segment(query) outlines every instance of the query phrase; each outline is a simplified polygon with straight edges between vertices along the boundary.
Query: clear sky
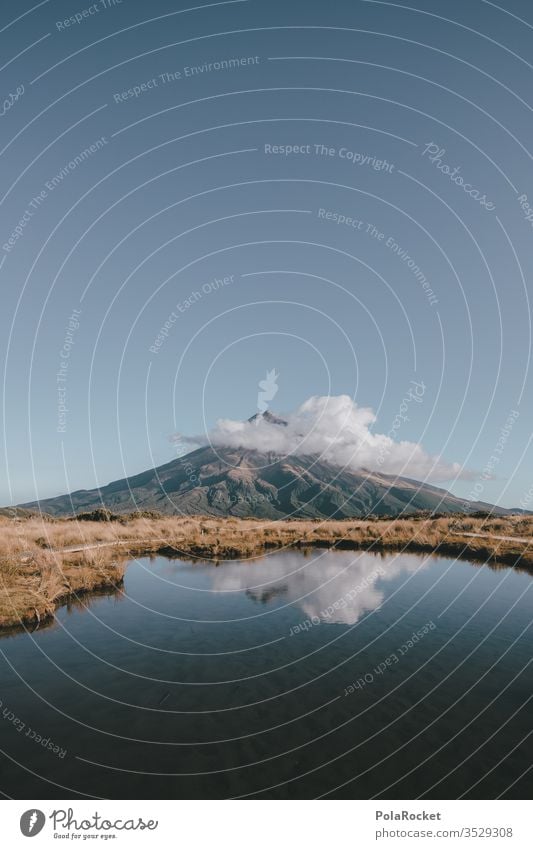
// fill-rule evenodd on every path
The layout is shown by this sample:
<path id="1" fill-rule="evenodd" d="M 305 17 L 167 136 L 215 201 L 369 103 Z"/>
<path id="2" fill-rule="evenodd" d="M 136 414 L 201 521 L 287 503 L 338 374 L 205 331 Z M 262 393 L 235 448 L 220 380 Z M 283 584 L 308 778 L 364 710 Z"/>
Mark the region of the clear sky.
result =
<path id="1" fill-rule="evenodd" d="M 531 147 L 533 10 L 527 1 L 427 0 L 414 5 L 353 0 L 242 0 L 198 5 L 181 1 L 22 2 L 2 10 L 1 207 L 0 259 L 4 437 L 0 500 L 4 505 L 96 486 L 174 458 L 171 433 L 202 433 L 220 418 L 241 419 L 256 413 L 258 384 L 272 368 L 279 374 L 274 410 L 291 411 L 313 395 L 347 395 L 376 413 L 375 431 L 388 433 L 402 408 L 404 417 L 394 434 L 469 470 L 471 479 L 445 482 L 453 492 L 515 507 L 533 486 L 529 299 L 533 251 L 533 176 Z M 424 384 L 423 402 L 401 407 L 413 380 Z"/>

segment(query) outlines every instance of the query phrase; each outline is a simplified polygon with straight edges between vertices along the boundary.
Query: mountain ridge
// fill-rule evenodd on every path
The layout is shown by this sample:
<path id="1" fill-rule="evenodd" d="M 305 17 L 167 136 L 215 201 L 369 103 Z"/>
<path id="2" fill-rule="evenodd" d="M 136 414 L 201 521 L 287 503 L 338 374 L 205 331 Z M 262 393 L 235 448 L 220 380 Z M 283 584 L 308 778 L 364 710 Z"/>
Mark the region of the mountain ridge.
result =
<path id="1" fill-rule="evenodd" d="M 486 511 L 504 515 L 514 511 L 482 502 L 466 502 L 442 488 L 405 477 L 391 475 L 362 468 L 357 471 L 339 467 L 314 455 L 279 455 L 254 449 L 217 447 L 206 445 L 159 466 L 96 488 L 77 490 L 67 494 L 18 505 L 25 510 L 39 510 L 55 516 L 69 516 L 103 507 L 117 513 L 128 513 L 140 510 L 156 510 L 163 514 L 251 517 L 268 519 L 295 518 L 361 518 L 369 515 L 386 516 L 406 515 L 423 511 L 446 513 Z M 268 412 L 251 417 L 250 422 L 260 415 L 283 427 L 287 422 Z"/>

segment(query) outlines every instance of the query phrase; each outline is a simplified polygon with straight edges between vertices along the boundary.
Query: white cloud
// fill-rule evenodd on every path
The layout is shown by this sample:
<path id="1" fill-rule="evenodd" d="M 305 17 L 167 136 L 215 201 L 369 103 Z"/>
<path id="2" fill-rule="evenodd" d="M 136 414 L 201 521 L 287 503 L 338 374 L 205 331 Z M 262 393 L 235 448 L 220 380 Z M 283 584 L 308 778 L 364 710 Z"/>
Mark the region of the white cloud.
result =
<path id="1" fill-rule="evenodd" d="M 317 455 L 336 466 L 353 470 L 364 468 L 385 473 L 410 477 L 420 480 L 441 481 L 472 477 L 457 463 L 448 464 L 438 456 L 428 454 L 420 444 L 397 440 L 386 434 L 372 432 L 371 426 L 377 421 L 374 413 L 369 407 L 360 407 L 347 395 L 334 396 L 312 396 L 294 411 L 284 416 L 286 427 L 273 423 L 262 417 L 252 421 L 239 421 L 228 419 L 219 419 L 207 439 L 213 445 L 269 452 L 281 457 Z M 206 440 L 186 440 L 195 444 Z"/>

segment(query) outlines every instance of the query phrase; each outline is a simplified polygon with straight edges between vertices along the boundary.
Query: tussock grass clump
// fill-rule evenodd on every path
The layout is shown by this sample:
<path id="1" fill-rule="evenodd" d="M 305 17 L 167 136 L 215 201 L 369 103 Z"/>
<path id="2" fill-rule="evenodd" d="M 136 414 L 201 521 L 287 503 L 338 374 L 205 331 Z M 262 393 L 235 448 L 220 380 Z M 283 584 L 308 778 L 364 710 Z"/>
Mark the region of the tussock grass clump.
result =
<path id="1" fill-rule="evenodd" d="M 101 522 L 120 521 L 120 516 L 105 508 L 98 508 L 94 510 L 78 513 L 77 515 L 69 518 L 70 521 L 82 521 Z"/>
<path id="2" fill-rule="evenodd" d="M 69 555 L 42 550 L 25 556 L 20 563 L 10 560 L 0 563 L 0 627 L 4 628 L 22 624 L 37 624 L 52 616 L 58 604 L 72 596 L 77 596 L 103 588 L 121 587 L 127 560 L 126 556 L 116 557 L 116 552 L 85 551 Z"/>

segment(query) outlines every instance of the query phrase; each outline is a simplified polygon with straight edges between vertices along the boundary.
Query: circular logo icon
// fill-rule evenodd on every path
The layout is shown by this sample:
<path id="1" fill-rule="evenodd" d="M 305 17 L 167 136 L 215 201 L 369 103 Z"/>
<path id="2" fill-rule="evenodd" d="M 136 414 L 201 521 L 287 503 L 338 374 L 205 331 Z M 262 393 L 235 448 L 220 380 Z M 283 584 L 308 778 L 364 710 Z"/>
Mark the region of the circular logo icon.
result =
<path id="1" fill-rule="evenodd" d="M 46 818 L 44 813 L 37 809 L 31 809 L 22 814 L 20 821 L 20 828 L 23 835 L 27 837 L 33 837 L 40 833 L 45 824 Z"/>

